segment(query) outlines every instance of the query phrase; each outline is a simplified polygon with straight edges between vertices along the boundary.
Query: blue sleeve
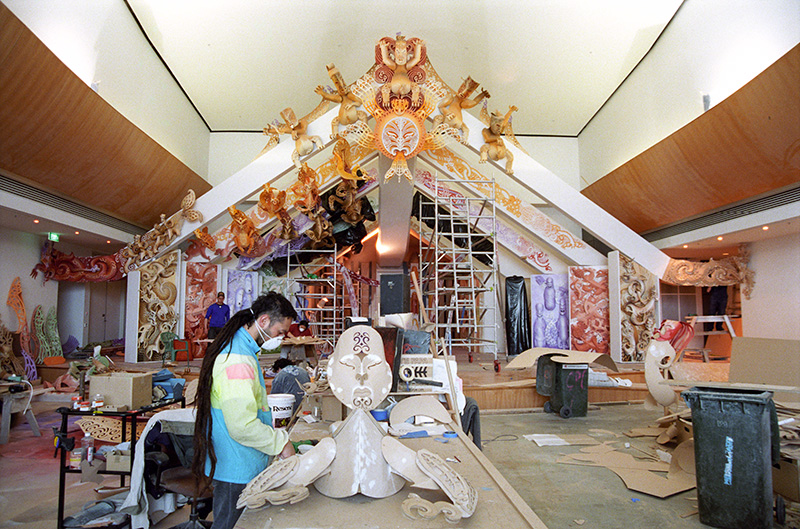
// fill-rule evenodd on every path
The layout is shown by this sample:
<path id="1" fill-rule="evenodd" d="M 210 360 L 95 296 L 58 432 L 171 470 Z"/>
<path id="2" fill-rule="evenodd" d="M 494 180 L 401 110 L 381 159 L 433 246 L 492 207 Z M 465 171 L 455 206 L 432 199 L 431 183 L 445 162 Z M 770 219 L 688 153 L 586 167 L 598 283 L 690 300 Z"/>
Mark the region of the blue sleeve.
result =
<path id="1" fill-rule="evenodd" d="M 227 321 L 229 321 L 231 315 L 230 312 L 231 312 L 230 307 L 226 304 L 224 305 L 223 305 L 225 309 L 224 312 L 225 316 L 224 320 L 227 324 Z"/>
<path id="2" fill-rule="evenodd" d="M 213 304 L 207 308 L 206 314 L 205 312 L 205 317 L 206 319 L 210 318 L 211 314 L 211 311 L 213 307 Z"/>

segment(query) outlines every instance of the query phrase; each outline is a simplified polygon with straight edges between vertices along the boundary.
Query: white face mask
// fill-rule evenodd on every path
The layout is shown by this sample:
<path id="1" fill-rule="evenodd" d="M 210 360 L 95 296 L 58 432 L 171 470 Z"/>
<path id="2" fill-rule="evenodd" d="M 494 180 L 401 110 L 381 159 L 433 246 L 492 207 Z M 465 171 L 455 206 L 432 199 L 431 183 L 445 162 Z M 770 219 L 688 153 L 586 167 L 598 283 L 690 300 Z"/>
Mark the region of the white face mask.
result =
<path id="1" fill-rule="evenodd" d="M 262 350 L 267 351 L 271 351 L 279 347 L 283 340 L 283 336 L 270 337 L 262 328 L 256 320 L 256 326 L 257 330 L 263 341 L 261 346 Z"/>

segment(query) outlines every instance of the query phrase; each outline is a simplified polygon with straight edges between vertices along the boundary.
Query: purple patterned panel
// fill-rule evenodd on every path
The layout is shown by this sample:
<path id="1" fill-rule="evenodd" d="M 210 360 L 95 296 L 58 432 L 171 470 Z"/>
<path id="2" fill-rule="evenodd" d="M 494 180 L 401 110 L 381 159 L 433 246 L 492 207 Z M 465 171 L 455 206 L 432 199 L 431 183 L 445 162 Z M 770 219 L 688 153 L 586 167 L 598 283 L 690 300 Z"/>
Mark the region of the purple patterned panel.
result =
<path id="1" fill-rule="evenodd" d="M 531 277 L 532 341 L 532 347 L 544 347 L 560 349 L 570 349 L 569 300 L 568 281 L 567 274 L 540 274 Z"/>

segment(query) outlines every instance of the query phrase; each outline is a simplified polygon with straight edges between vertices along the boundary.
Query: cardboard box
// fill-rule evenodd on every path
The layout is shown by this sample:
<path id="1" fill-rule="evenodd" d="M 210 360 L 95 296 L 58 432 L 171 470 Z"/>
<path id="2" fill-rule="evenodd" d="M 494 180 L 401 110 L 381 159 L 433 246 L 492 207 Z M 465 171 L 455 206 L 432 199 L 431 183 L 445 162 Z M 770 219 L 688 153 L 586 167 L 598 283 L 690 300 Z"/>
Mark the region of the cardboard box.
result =
<path id="1" fill-rule="evenodd" d="M 773 478 L 773 486 L 774 492 L 793 502 L 800 502 L 800 462 L 796 460 L 792 460 L 782 459 L 777 466 L 772 468 Z"/>
<path id="2" fill-rule="evenodd" d="M 115 450 L 106 454 L 106 470 L 113 471 L 117 471 L 130 472 L 131 468 L 131 450 Z"/>
<path id="3" fill-rule="evenodd" d="M 152 403 L 152 375 L 148 373 L 115 372 L 110 374 L 94 375 L 90 378 L 89 395 L 99 394 L 103 395 L 105 405 L 116 406 L 128 406 L 132 411 Z"/>

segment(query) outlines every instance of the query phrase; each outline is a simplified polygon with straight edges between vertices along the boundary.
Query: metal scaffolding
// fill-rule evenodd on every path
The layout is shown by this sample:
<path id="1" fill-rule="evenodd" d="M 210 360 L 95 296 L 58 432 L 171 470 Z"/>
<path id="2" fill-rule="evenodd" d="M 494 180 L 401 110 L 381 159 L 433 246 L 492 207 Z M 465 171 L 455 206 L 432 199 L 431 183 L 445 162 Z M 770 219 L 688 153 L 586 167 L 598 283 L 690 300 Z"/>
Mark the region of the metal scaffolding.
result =
<path id="1" fill-rule="evenodd" d="M 311 249 L 289 250 L 287 254 L 286 291 L 293 295 L 298 313 L 308 320 L 315 337 L 326 340 L 332 349 L 333 345 L 343 329 L 344 316 L 340 306 L 343 301 L 337 290 L 339 272 L 336 266 L 337 250 L 335 246 L 331 249 Z"/>
<path id="2" fill-rule="evenodd" d="M 495 240 L 496 226 L 496 212 L 493 179 L 484 181 L 469 181 L 474 184 L 487 184 L 492 190 L 491 196 L 475 197 L 466 194 L 447 192 L 436 192 L 433 201 L 421 199 L 419 210 L 420 230 L 427 226 L 433 228 L 427 239 L 421 233 L 419 269 L 426 306 L 419 309 L 428 311 L 429 319 L 436 327 L 436 336 L 452 351 L 453 347 L 467 348 L 471 362 L 474 354 L 481 353 L 490 354 L 497 360 L 496 335 L 497 331 L 497 256 Z M 440 183 L 449 189 L 461 183 L 458 179 L 443 178 L 436 174 L 435 189 L 440 190 Z"/>

